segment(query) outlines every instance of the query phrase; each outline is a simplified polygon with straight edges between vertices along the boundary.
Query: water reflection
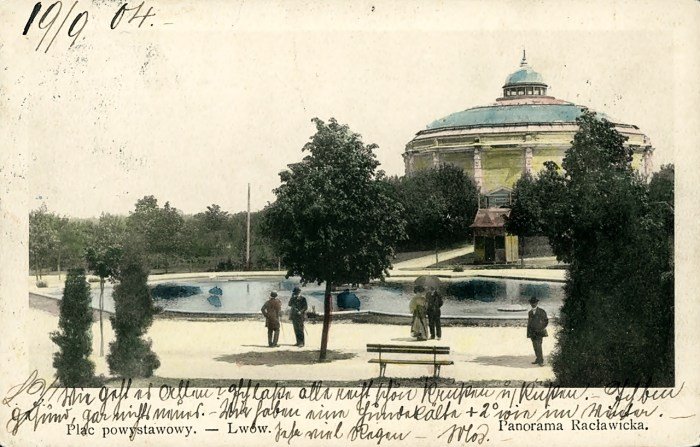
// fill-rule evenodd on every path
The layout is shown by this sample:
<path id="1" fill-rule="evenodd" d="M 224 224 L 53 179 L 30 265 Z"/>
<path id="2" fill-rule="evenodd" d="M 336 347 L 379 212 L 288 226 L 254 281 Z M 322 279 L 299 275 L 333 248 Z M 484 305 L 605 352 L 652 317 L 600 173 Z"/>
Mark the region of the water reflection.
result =
<path id="1" fill-rule="evenodd" d="M 551 314 L 558 314 L 563 300 L 563 283 L 553 283 L 504 279 L 475 278 L 457 282 L 443 282 L 442 288 L 445 298 L 442 310 L 443 315 L 465 316 L 472 315 L 504 315 L 503 309 L 525 312 L 529 306 L 528 301 L 533 296 L 539 298 L 541 307 Z M 299 285 L 298 279 L 267 279 L 245 280 L 238 279 L 224 280 L 182 281 L 177 284 L 199 286 L 203 292 L 187 297 L 155 300 L 156 305 L 169 310 L 178 310 L 192 312 L 258 312 L 272 290 L 277 290 L 285 312 L 294 286 Z M 413 283 L 387 283 L 366 288 L 361 287 L 353 291 L 361 301 L 361 310 L 371 310 L 383 312 L 405 314 L 409 313 L 408 304 L 413 294 Z M 307 298 L 309 309 L 315 308 L 319 313 L 323 308 L 323 297 L 326 285 L 308 284 L 302 287 L 302 294 Z M 105 289 L 105 307 L 109 312 L 114 309 L 111 286 Z M 222 291 L 214 301 L 208 291 L 216 287 Z M 99 291 L 97 287 L 93 292 L 93 306 L 98 307 Z M 57 296 L 61 296 L 61 290 L 52 293 Z M 334 294 L 333 305 L 336 306 Z"/>

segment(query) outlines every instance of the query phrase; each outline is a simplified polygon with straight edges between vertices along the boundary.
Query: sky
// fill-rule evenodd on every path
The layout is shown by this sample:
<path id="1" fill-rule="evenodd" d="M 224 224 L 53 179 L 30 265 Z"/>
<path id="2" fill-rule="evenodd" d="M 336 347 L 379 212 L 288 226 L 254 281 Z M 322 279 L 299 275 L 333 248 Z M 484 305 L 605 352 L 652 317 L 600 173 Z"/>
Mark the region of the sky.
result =
<path id="1" fill-rule="evenodd" d="M 252 210 L 260 209 L 275 198 L 272 190 L 279 185 L 279 172 L 303 156 L 301 149 L 315 130 L 310 119 L 334 117 L 362 135 L 365 142 L 378 144 L 377 156 L 387 174 L 403 175 L 402 152 L 415 133 L 437 118 L 474 106 L 490 104 L 499 96 L 506 76 L 517 69 L 524 48 L 530 65 L 544 76 L 550 95 L 601 111 L 621 122 L 638 125 L 650 138 L 656 150 L 655 165 L 673 162 L 678 141 L 680 49 L 682 42 L 671 24 L 680 14 L 663 14 L 663 2 L 650 2 L 636 10 L 617 3 L 575 3 L 565 11 L 555 3 L 507 2 L 382 2 L 328 3 L 306 2 L 148 2 L 156 13 L 140 28 L 123 20 L 114 31 L 108 26 L 116 8 L 114 1 L 81 1 L 78 7 L 89 11 L 87 24 L 71 49 L 69 38 L 60 32 L 48 52 L 34 50 L 44 32 L 33 26 L 25 37 L 15 33 L 12 47 L 0 47 L 0 93 L 8 98 L 3 113 L 15 124 L 12 142 L 24 148 L 27 183 L 27 204 L 30 209 L 45 203 L 52 212 L 75 217 L 95 217 L 104 212 L 127 214 L 141 196 L 150 195 L 187 213 L 197 213 L 214 203 L 231 212 L 246 210 L 246 184 L 251 183 Z M 0 12 L 15 31 L 23 29 L 33 2 L 15 2 L 20 6 Z"/>

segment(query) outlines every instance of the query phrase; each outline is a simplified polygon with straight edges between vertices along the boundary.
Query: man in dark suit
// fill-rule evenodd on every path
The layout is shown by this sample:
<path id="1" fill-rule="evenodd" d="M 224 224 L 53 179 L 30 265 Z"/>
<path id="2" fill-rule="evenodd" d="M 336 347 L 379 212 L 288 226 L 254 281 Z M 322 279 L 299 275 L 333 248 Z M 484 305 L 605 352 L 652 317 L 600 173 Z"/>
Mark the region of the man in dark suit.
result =
<path id="1" fill-rule="evenodd" d="M 300 294 L 302 290 L 298 287 L 294 287 L 292 296 L 289 302 L 290 312 L 290 318 L 292 322 L 296 338 L 296 347 L 303 347 L 305 342 L 304 335 L 304 321 L 306 317 L 307 307 L 308 309 L 306 298 Z"/>
<path id="2" fill-rule="evenodd" d="M 439 341 L 441 338 L 441 307 L 443 304 L 443 300 L 441 295 L 436 289 L 432 288 L 427 294 L 427 313 L 429 325 L 430 338 L 434 339 L 436 335 Z"/>
<path id="3" fill-rule="evenodd" d="M 535 361 L 531 363 L 542 366 L 544 362 L 542 351 L 542 338 L 548 336 L 546 328 L 548 324 L 547 312 L 537 306 L 539 301 L 536 297 L 532 297 L 529 301 L 532 307 L 528 314 L 527 337 L 531 338 L 536 357 Z"/>
<path id="4" fill-rule="evenodd" d="M 269 347 L 277 347 L 279 338 L 280 328 L 281 302 L 277 297 L 277 291 L 272 291 L 269 298 L 262 307 L 261 311 L 266 321 L 265 325 L 268 330 L 268 343 Z"/>

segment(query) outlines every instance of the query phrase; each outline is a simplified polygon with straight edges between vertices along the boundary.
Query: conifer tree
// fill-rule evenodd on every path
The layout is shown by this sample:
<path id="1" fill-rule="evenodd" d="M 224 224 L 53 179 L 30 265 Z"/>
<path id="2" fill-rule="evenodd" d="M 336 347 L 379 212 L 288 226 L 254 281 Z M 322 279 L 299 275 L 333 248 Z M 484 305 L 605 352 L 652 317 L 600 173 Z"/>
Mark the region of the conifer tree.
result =
<path id="1" fill-rule="evenodd" d="M 110 319 L 116 337 L 114 341 L 110 343 L 107 358 L 110 372 L 126 378 L 139 377 L 150 377 L 160 365 L 157 355 L 151 350 L 151 341 L 143 338 L 153 321 L 153 317 L 156 312 L 147 283 L 148 272 L 142 255 L 136 247 L 132 244 L 126 247 L 120 263 L 117 278 L 118 283 L 114 289 L 113 295 L 115 307 L 115 314 Z"/>
<path id="2" fill-rule="evenodd" d="M 62 386 L 73 387 L 91 386 L 94 382 L 95 364 L 89 359 L 92 349 L 91 325 L 93 320 L 92 315 L 90 289 L 85 277 L 84 269 L 71 269 L 66 278 L 63 297 L 60 303 L 59 331 L 51 332 L 51 340 L 58 345 L 59 350 L 54 355 L 53 365 L 56 369 L 56 375 Z"/>
<path id="3" fill-rule="evenodd" d="M 672 235 L 663 218 L 671 205 L 655 204 L 650 202 L 648 185 L 632 168 L 632 150 L 624 145 L 625 137 L 618 133 L 613 124 L 586 111 L 577 121 L 580 128 L 563 161 L 564 172 L 562 193 L 548 208 L 546 218 L 551 244 L 558 258 L 569 264 L 556 350 L 552 360 L 553 369 L 560 384 L 567 386 L 591 386 L 628 385 L 673 386 L 673 294 L 672 277 L 669 286 L 668 273 L 673 254 L 668 241 Z"/>

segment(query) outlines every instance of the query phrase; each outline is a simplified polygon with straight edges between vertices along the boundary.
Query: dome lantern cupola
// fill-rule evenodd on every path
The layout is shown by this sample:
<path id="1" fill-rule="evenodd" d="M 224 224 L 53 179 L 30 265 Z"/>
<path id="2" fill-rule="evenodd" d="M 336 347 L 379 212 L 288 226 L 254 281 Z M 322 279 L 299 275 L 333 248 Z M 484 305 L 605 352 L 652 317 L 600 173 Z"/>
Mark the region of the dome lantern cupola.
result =
<path id="1" fill-rule="evenodd" d="M 530 67 L 526 60 L 525 50 L 523 50 L 523 57 L 520 64 L 520 69 L 509 75 L 503 87 L 503 97 L 508 98 L 523 96 L 546 96 L 548 86 L 544 81 L 541 75 Z"/>

